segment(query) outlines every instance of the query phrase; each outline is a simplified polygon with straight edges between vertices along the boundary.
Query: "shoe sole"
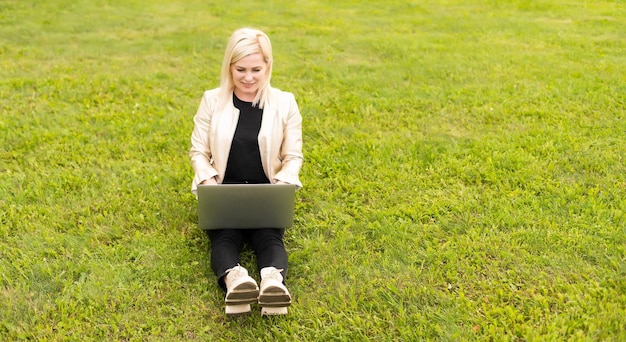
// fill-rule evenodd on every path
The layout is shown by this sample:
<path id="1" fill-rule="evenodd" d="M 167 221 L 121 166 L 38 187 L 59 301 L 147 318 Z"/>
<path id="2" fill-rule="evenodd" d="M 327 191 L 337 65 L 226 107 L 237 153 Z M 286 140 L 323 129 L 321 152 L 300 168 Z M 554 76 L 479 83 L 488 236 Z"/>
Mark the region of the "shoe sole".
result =
<path id="1" fill-rule="evenodd" d="M 231 291 L 226 294 L 225 300 L 226 304 L 239 305 L 257 303 L 259 295 L 259 291 L 258 287 L 254 284 L 248 283 L 243 283 Z"/>
<path id="2" fill-rule="evenodd" d="M 274 308 L 281 307 L 286 307 L 291 305 L 291 297 L 288 292 L 285 291 L 279 287 L 270 287 L 265 289 L 260 293 L 258 301 L 259 305 L 263 307 L 270 307 Z"/>

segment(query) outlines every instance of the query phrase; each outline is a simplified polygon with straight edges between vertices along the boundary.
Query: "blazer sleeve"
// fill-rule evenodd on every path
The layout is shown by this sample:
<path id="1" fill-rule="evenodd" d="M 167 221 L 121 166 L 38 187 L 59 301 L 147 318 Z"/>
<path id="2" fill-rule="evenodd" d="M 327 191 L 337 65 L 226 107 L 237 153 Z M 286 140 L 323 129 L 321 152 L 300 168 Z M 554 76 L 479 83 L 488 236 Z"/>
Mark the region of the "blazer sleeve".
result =
<path id="1" fill-rule="evenodd" d="M 197 186 L 203 181 L 215 176 L 219 174 L 212 164 L 212 153 L 209 136 L 212 116 L 215 109 L 215 103 L 211 99 L 210 92 L 205 92 L 203 96 L 199 107 L 194 117 L 194 127 L 191 138 L 191 146 L 189 155 L 195 175 L 192 184 L 191 191 L 195 194 L 197 190 Z"/>
<path id="2" fill-rule="evenodd" d="M 288 108 L 286 122 L 283 131 L 283 139 L 280 150 L 281 167 L 274 177 L 274 179 L 282 181 L 302 187 L 302 185 L 299 179 L 299 174 L 304 160 L 303 156 L 302 147 L 303 143 L 302 138 L 302 118 L 297 103 L 293 94 L 287 92 L 288 96 L 287 104 Z"/>

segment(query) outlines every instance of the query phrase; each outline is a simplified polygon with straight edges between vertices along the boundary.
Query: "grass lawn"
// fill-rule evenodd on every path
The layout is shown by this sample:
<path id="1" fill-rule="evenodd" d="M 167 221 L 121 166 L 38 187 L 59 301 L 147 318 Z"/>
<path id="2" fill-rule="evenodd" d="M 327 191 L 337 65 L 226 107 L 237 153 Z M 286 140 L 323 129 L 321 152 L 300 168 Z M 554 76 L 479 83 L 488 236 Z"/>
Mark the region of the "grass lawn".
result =
<path id="1" fill-rule="evenodd" d="M 621 1 L 474 0 L 418 1 L 300 1 L 104 0 L 0 0 L 0 340 L 117 340 L 122 341 L 227 340 L 290 341 L 539 340 L 626 341 L 626 5 Z M 187 155 L 195 112 L 203 91 L 218 86 L 220 65 L 228 35 L 241 25 L 264 29 L 273 41 L 275 62 L 272 85 L 295 93 L 304 119 L 304 187 L 297 195 L 296 224 L 285 236 L 291 264 L 287 281 L 295 300 L 287 317 L 262 318 L 256 306 L 250 316 L 227 320 L 222 297 L 210 268 L 207 237 L 197 228 L 196 200 L 189 190 L 193 173 Z M 254 257 L 247 251 L 241 263 L 254 270 Z"/>

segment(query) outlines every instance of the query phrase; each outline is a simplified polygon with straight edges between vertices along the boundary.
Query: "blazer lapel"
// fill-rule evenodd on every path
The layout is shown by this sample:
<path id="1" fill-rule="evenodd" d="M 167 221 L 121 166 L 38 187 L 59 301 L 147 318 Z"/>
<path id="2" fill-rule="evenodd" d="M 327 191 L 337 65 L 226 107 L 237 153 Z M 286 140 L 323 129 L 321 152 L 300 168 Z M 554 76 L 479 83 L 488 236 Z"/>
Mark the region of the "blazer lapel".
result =
<path id="1" fill-rule="evenodd" d="M 261 126 L 258 137 L 258 141 L 262 164 L 265 171 L 271 169 L 270 161 L 271 155 L 271 146 L 275 120 L 276 117 L 275 106 L 273 106 L 273 101 L 268 101 L 263 111 Z"/>
<path id="2" fill-rule="evenodd" d="M 220 165 L 216 165 L 218 171 L 221 175 L 225 174 L 227 164 L 233 139 L 238 122 L 240 113 L 238 109 L 234 107 L 231 96 L 230 102 L 224 106 L 224 107 L 219 113 L 220 115 L 214 118 L 217 122 L 215 127 L 217 128 L 213 133 L 216 138 L 214 146 L 219 146 L 219 151 L 214 151 L 214 154 L 219 153 L 219 158 L 214 159 L 221 161 Z"/>

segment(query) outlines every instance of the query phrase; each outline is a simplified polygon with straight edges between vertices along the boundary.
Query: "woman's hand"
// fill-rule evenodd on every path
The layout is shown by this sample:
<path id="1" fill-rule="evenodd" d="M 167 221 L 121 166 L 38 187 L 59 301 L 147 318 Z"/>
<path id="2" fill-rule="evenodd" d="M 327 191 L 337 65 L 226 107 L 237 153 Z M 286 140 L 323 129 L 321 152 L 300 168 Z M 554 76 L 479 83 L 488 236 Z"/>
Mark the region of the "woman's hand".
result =
<path id="1" fill-rule="evenodd" d="M 207 185 L 216 185 L 218 184 L 216 178 L 214 177 L 209 178 L 211 179 L 205 180 L 200 184 Z"/>

